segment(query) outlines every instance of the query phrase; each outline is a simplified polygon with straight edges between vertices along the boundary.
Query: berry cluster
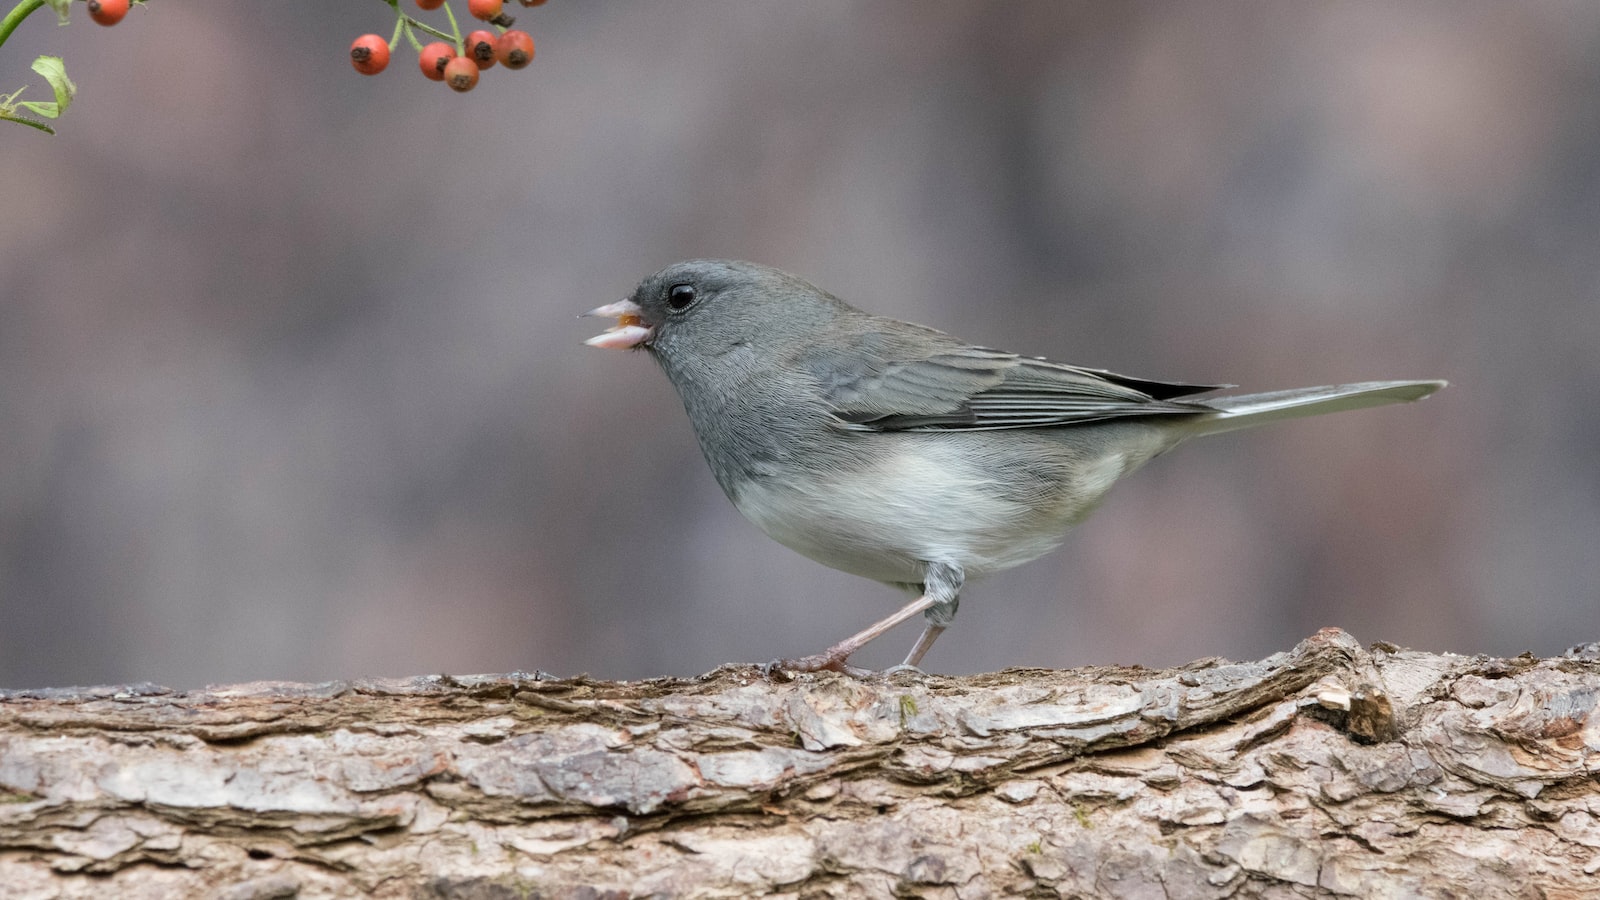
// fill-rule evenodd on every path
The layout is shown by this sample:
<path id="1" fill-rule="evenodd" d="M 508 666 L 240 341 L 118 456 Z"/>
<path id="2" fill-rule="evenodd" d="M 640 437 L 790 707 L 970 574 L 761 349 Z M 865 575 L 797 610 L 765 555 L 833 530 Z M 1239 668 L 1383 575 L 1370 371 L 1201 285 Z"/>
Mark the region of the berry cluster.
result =
<path id="1" fill-rule="evenodd" d="M 415 0 L 416 5 L 423 10 L 445 9 L 451 31 L 445 32 L 431 27 L 398 10 L 398 4 L 391 0 L 397 9 L 398 19 L 394 35 L 388 42 L 376 34 L 364 34 L 351 44 L 350 54 L 353 67 L 362 74 L 375 75 L 387 68 L 392 50 L 403 34 L 417 51 L 422 74 L 430 80 L 443 81 L 458 92 L 470 91 L 478 83 L 480 71 L 499 64 L 511 69 L 521 69 L 530 63 L 534 55 L 534 41 L 526 31 L 512 29 L 513 19 L 503 11 L 505 0 L 466 0 L 467 9 L 471 16 L 492 26 L 497 30 L 479 29 L 462 36 L 446 0 Z M 416 38 L 416 31 L 442 39 L 424 45 Z M 525 7 L 542 5 L 546 0 L 517 0 Z M 90 4 L 120 2 L 126 8 L 127 0 L 90 0 Z"/>

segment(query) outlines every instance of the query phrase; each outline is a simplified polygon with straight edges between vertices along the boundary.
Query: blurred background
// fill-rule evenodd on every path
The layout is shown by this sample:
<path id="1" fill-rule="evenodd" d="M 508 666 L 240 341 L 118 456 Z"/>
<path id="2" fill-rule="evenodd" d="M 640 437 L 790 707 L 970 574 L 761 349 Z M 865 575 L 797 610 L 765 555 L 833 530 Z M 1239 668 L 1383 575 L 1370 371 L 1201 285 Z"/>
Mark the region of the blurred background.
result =
<path id="1" fill-rule="evenodd" d="M 691 3 L 570 3 L 510 9 L 538 44 L 528 70 L 491 69 L 467 96 L 423 79 L 405 46 L 378 78 L 354 74 L 346 52 L 356 35 L 393 29 L 384 3 L 224 4 L 156 0 L 112 29 L 35 13 L 0 51 L 0 91 L 49 98 L 28 65 L 37 53 L 62 54 L 81 92 L 54 137 L 0 122 L 0 687 L 150 680 L 179 687 L 247 680 L 535 670 L 621 679 L 683 674 L 816 651 L 899 606 L 902 594 L 804 560 L 741 519 L 711 480 L 676 396 L 647 355 L 597 352 L 580 343 L 606 323 L 573 318 L 682 257 L 745 257 L 791 270 L 867 310 L 925 323 L 987 345 L 1158 379 L 1236 382 L 1246 391 L 1387 378 L 1448 378 L 1453 385 L 1423 404 L 1350 413 L 1195 442 L 1127 480 L 1057 554 L 967 587 L 958 621 L 924 663 L 932 672 L 1263 657 L 1326 626 L 1436 652 L 1549 655 L 1600 635 L 1600 3 L 1251 4 L 709 0 Z M 869 666 L 898 663 L 921 624 L 905 626 L 856 658 Z"/>

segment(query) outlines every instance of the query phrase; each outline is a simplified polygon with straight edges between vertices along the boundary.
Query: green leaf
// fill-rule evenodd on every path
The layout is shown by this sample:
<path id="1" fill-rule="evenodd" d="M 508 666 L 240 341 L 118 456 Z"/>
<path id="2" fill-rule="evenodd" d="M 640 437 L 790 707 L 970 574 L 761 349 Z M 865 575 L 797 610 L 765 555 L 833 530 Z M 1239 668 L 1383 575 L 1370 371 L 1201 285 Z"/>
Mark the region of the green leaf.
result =
<path id="1" fill-rule="evenodd" d="M 52 87 L 56 100 L 52 102 L 38 101 L 21 101 L 16 104 L 44 117 L 52 119 L 59 117 L 69 105 L 77 89 L 65 73 L 63 60 L 59 57 L 49 56 L 41 56 L 32 63 L 32 69 L 46 79 Z"/>
<path id="2" fill-rule="evenodd" d="M 71 0 L 46 0 L 49 6 L 57 13 L 59 20 L 59 24 L 64 25 L 68 24 L 69 20 L 69 12 Z"/>

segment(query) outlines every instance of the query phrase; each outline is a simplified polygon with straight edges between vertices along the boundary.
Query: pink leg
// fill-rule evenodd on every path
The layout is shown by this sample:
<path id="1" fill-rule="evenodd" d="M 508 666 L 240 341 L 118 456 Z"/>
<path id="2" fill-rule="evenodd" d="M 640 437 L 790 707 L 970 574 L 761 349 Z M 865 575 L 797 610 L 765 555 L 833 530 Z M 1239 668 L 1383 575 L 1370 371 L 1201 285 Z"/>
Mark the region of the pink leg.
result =
<path id="1" fill-rule="evenodd" d="M 945 630 L 946 626 L 929 624 L 924 630 L 900 667 L 916 668 L 925 654 L 929 650 L 940 635 Z"/>
<path id="2" fill-rule="evenodd" d="M 925 595 L 908 604 L 890 616 L 839 642 L 821 653 L 795 659 L 777 660 L 763 668 L 770 672 L 774 668 L 793 672 L 838 671 L 858 676 L 869 675 L 871 671 L 845 665 L 848 657 L 884 633 L 936 604 L 937 600 Z M 908 658 L 907 664 L 914 665 L 932 644 L 943 627 L 929 626 Z"/>

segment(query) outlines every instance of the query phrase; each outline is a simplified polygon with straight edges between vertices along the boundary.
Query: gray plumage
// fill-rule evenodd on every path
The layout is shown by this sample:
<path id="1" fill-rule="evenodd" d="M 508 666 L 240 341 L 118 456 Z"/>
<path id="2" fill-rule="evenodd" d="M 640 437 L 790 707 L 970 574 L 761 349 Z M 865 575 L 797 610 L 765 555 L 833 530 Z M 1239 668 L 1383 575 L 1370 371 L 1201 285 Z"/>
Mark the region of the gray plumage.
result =
<path id="1" fill-rule="evenodd" d="M 1149 381 L 976 346 L 935 330 L 862 312 L 793 275 L 752 263 L 698 259 L 671 266 L 643 280 L 630 298 L 592 312 L 619 317 L 619 326 L 589 342 L 602 347 L 641 347 L 652 353 L 678 391 L 716 480 L 739 510 L 776 541 L 831 567 L 919 592 L 922 598 L 883 622 L 818 655 L 779 663 L 789 668 L 846 668 L 845 657 L 888 627 L 923 610 L 931 623 L 906 661 L 914 666 L 953 616 L 964 581 L 1030 561 L 1058 546 L 1068 529 L 1090 513 L 1117 479 L 1188 438 L 1296 417 L 1419 399 L 1445 385 L 1443 381 L 1389 381 L 1197 399 L 1220 386 Z"/>

